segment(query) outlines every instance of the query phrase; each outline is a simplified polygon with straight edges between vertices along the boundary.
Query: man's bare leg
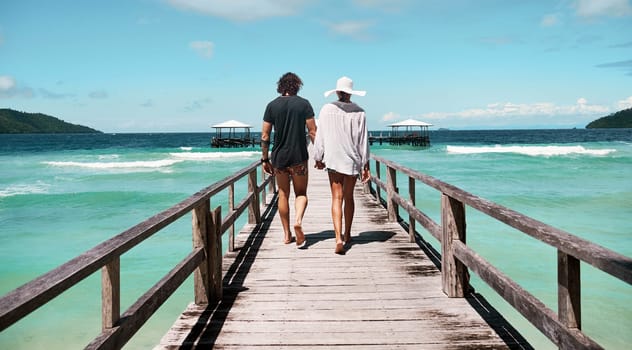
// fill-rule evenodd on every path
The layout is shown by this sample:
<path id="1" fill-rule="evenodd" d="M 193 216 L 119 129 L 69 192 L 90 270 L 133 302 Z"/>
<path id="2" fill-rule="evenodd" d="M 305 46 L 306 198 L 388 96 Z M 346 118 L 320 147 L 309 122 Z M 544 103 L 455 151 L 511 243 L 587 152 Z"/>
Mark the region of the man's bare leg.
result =
<path id="1" fill-rule="evenodd" d="M 284 233 L 284 240 L 285 244 L 290 244 L 293 240 L 292 233 L 289 227 L 289 206 L 290 184 L 290 177 L 288 173 L 284 172 L 276 171 L 275 174 L 276 180 L 278 187 L 279 192 L 278 195 L 278 205 L 279 215 L 282 225 Z"/>
<path id="2" fill-rule="evenodd" d="M 303 229 L 302 228 L 302 222 L 308 203 L 307 191 L 308 177 L 307 165 L 305 164 L 302 172 L 295 172 L 292 176 L 292 182 L 295 195 L 295 223 L 294 228 L 296 236 L 296 242 L 297 246 L 302 247 L 306 241 Z"/>

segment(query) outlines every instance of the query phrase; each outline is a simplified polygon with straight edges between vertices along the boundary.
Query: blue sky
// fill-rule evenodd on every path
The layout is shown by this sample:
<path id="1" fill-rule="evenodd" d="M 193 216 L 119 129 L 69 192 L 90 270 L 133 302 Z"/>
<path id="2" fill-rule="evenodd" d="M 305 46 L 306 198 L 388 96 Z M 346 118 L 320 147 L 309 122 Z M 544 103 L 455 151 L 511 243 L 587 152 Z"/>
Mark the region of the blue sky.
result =
<path id="1" fill-rule="evenodd" d="M 108 132 L 211 132 L 210 125 L 232 119 L 250 123 L 259 131 L 265 105 L 276 96 L 276 82 L 283 73 L 293 71 L 305 81 L 300 95 L 310 100 L 316 112 L 335 97 L 323 98 L 324 91 L 334 88 L 336 80 L 345 74 L 354 80 L 356 89 L 368 91 L 366 96 L 353 99 L 366 109 L 370 130 L 388 129 L 389 123 L 414 118 L 434 124 L 434 129 L 562 128 L 583 127 L 591 120 L 632 106 L 632 5 L 630 0 L 416 0 L 352 0 L 326 1 L 304 0 L 128 0 L 90 1 L 6 0 L 0 1 L 0 108 L 43 113 Z"/>

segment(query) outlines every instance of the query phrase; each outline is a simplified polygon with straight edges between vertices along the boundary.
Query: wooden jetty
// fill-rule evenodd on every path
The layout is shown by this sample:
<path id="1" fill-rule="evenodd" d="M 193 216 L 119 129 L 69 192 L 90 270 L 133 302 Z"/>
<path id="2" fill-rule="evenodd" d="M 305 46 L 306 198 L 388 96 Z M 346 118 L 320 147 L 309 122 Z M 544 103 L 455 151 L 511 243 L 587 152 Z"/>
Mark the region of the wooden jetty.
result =
<path id="1" fill-rule="evenodd" d="M 256 178 L 261 171 L 260 163 L 256 162 L 104 242 L 77 257 L 0 298 L 0 332 L 100 270 L 102 283 L 102 332 L 85 347 L 91 349 L 121 349 L 151 316 L 189 276 L 194 275 L 194 301 L 185 310 L 162 340 L 156 340 L 156 349 L 196 348 L 251 349 L 305 348 L 412 349 L 532 348 L 469 284 L 469 272 L 475 273 L 556 345 L 563 349 L 598 349 L 603 348 L 581 331 L 581 291 L 580 262 L 587 263 L 628 284 L 632 284 L 632 259 L 560 230 L 383 158 L 374 156 L 372 188 L 358 187 L 352 246 L 344 256 L 335 255 L 329 208 L 329 191 L 323 172 L 310 172 L 310 203 L 304 225 L 308 238 L 308 248 L 301 250 L 282 244 L 281 226 L 277 220 L 273 177 Z M 558 311 L 554 311 L 467 246 L 465 206 L 483 213 L 555 248 L 558 262 Z M 190 213 L 192 217 L 193 250 L 188 255 L 126 310 L 121 313 L 120 256 L 179 218 Z M 436 223 L 415 206 L 415 187 L 418 183 L 438 190 L 437 201 L 441 203 L 441 223 Z M 211 207 L 213 196 L 228 191 L 228 208 Z M 247 213 L 248 223 L 236 236 L 234 226 L 237 218 Z M 235 185 L 249 188 L 244 198 L 234 201 Z M 436 251 L 422 238 L 430 234 L 442 244 Z M 228 253 L 222 257 L 222 235 L 228 232 Z M 397 182 L 408 181 L 408 194 L 399 193 Z"/>
<path id="2" fill-rule="evenodd" d="M 283 245 L 283 230 L 274 204 L 265 214 L 260 225 L 246 225 L 236 237 L 235 251 L 223 256 L 223 296 L 218 304 L 210 306 L 191 303 L 155 349 L 177 349 L 184 347 L 247 349 L 312 348 L 335 349 L 439 349 L 464 347 L 483 348 L 529 348 L 528 344 L 496 313 L 478 295 L 468 293 L 468 298 L 449 298 L 441 291 L 441 274 L 436 265 L 436 251 L 429 257 L 408 234 L 397 221 L 389 221 L 387 211 L 357 185 L 352 244 L 344 256 L 334 254 L 335 241 L 331 219 L 329 186 L 326 172 L 313 169 L 310 173 L 308 192 L 309 204 L 304 222 L 307 244 L 306 249 L 296 249 L 295 244 Z"/>

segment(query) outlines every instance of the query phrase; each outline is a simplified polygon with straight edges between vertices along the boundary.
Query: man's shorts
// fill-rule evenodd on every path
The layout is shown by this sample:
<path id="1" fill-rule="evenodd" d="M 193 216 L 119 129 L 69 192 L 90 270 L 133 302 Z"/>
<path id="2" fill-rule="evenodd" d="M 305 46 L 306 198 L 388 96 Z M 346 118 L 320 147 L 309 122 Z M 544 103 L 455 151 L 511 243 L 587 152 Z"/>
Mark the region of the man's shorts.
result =
<path id="1" fill-rule="evenodd" d="M 284 168 L 275 168 L 274 170 L 275 174 L 287 174 L 291 176 L 306 176 L 308 172 L 307 164 L 306 160 L 305 162 L 299 164 Z"/>

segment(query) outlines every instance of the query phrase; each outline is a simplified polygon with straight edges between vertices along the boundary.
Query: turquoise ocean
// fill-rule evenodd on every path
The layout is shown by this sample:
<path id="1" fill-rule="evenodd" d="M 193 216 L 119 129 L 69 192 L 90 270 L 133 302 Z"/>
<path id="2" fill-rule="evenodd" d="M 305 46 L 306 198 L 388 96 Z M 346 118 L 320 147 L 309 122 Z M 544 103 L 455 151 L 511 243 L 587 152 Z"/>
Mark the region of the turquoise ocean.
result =
<path id="1" fill-rule="evenodd" d="M 0 295 L 3 295 L 153 215 L 174 205 L 201 189 L 260 159 L 259 148 L 210 149 L 211 133 L 142 134 L 0 135 Z M 629 257 L 632 250 L 632 129 L 566 130 L 535 130 L 431 131 L 431 147 L 421 149 L 404 146 L 372 145 L 372 153 L 427 174 Z M 83 349 L 101 330 L 100 272 L 96 274 L 0 333 L 0 349 Z M 468 244 L 553 310 L 557 310 L 556 250 L 467 207 Z M 632 342 L 632 287 L 582 262 L 582 329 L 591 337 L 608 349 L 627 349 Z M 191 250 L 191 218 L 188 214 L 121 257 L 122 312 L 155 283 Z M 194 296 L 190 278 L 127 344 L 127 349 L 147 349 L 155 346 Z M 549 341 L 472 273 L 472 285 L 538 349 L 556 349 Z M 439 193 L 418 183 L 416 190 L 417 207 L 440 223 Z M 226 207 L 227 193 L 221 193 L 212 199 L 212 206 Z M 246 180 L 236 185 L 236 199 L 245 195 Z M 422 237 L 440 250 L 436 241 L 418 225 Z M 401 193 L 406 193 L 407 179 L 398 180 Z"/>

